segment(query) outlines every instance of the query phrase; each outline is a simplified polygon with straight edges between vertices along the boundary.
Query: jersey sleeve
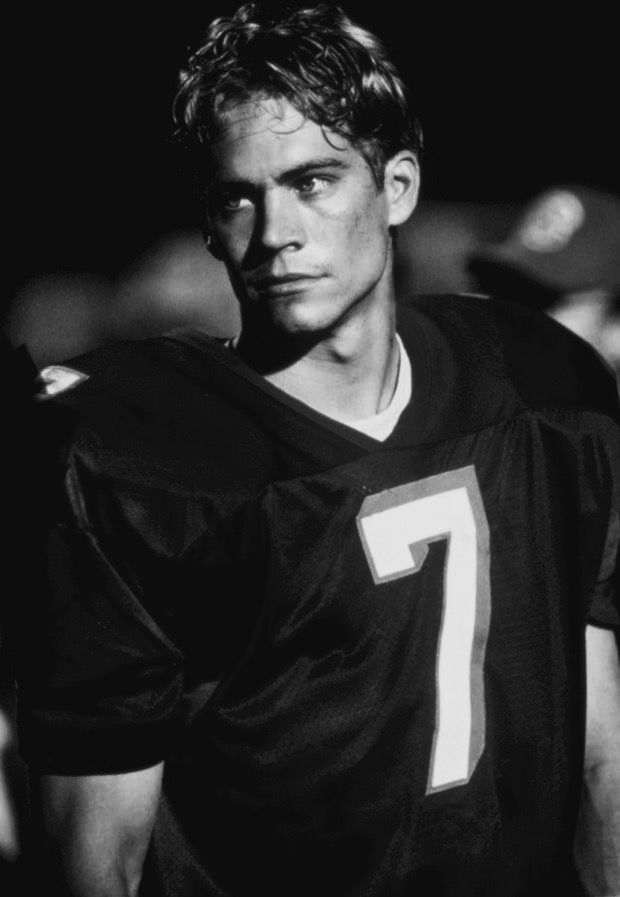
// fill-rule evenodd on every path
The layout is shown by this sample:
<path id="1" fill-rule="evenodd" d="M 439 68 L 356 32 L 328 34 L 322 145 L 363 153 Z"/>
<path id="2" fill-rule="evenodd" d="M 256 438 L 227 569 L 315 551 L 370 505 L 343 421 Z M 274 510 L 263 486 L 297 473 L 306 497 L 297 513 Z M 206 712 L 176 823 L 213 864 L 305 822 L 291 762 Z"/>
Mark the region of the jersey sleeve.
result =
<path id="1" fill-rule="evenodd" d="M 29 587 L 18 616 L 19 741 L 21 753 L 30 766 L 40 772 L 60 774 L 102 774 L 145 768 L 165 758 L 178 734 L 181 723 L 180 705 L 183 688 L 183 657 L 146 608 L 139 581 L 124 560 L 123 547 L 115 536 L 116 523 L 90 520 L 84 483 L 75 463 L 71 463 L 60 483 L 56 470 L 47 480 L 47 492 L 42 493 L 40 512 L 32 535 L 34 551 L 31 570 L 25 572 Z"/>
<path id="2" fill-rule="evenodd" d="M 219 400 L 205 372 L 203 355 L 189 369 L 185 352 L 177 359 L 177 342 L 153 340 L 111 346 L 72 361 L 70 370 L 86 376 L 61 378 L 59 389 L 48 389 L 38 404 L 39 484 L 27 588 L 19 623 L 20 750 L 32 767 L 60 774 L 98 774 L 143 768 L 186 750 L 187 741 L 210 712 L 212 696 L 251 638 L 261 604 L 255 590 L 259 522 L 254 519 L 245 485 L 235 492 L 240 469 L 262 489 L 271 456 L 247 432 L 224 400 Z"/>
<path id="3" fill-rule="evenodd" d="M 178 708 L 183 679 L 181 658 L 147 613 L 93 535 L 64 524 L 55 524 L 45 536 L 43 581 L 38 594 L 38 623 L 30 630 L 30 669 L 22 672 L 20 708 L 20 744 L 25 759 L 39 771 L 61 774 L 109 773 L 147 767 L 165 758 L 174 740 L 179 722 Z"/>
<path id="4" fill-rule="evenodd" d="M 617 422 L 612 420 L 608 422 L 601 440 L 603 446 L 600 479 L 597 486 L 607 500 L 606 524 L 598 568 L 598 573 L 592 592 L 588 615 L 588 622 L 594 625 L 609 628 L 620 627 L 620 437 L 620 428 Z"/>

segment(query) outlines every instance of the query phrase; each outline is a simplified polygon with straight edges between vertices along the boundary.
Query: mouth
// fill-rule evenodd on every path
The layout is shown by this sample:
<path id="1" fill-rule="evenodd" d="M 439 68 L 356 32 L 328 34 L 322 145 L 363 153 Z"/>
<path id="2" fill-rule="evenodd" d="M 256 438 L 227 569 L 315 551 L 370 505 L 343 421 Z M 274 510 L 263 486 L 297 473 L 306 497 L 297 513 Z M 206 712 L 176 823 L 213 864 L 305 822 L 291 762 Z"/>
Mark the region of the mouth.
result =
<path id="1" fill-rule="evenodd" d="M 306 290 L 313 286 L 320 278 L 320 276 L 306 273 L 290 273 L 282 276 L 269 276 L 250 281 L 250 287 L 252 292 L 258 296 L 267 298 L 292 295 Z"/>

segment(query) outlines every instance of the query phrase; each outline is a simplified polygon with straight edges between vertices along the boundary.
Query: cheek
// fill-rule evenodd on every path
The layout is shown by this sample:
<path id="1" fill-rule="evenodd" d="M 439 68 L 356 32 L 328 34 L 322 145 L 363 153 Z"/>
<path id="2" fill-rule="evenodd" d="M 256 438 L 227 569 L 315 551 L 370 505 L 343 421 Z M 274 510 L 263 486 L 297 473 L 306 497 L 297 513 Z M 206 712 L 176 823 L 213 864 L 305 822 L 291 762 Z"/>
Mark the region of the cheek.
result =
<path id="1" fill-rule="evenodd" d="M 351 243 L 363 246 L 371 246 L 380 245 L 384 241 L 388 226 L 387 212 L 382 199 L 382 195 L 369 192 L 359 197 L 358 201 L 351 204 L 348 213 L 343 209 L 343 219 L 347 224 L 347 236 Z"/>
<path id="2" fill-rule="evenodd" d="M 345 248 L 345 252 L 353 265 L 351 272 L 352 277 L 384 263 L 387 249 L 390 238 L 387 224 L 378 213 L 375 206 L 366 206 L 348 219 L 342 233 L 342 243 Z"/>
<path id="3" fill-rule="evenodd" d="M 228 225 L 224 223 L 214 224 L 214 234 L 226 260 L 233 264 L 240 264 L 246 253 L 252 237 L 254 224 L 253 217 L 248 215 L 237 219 L 234 225 Z"/>

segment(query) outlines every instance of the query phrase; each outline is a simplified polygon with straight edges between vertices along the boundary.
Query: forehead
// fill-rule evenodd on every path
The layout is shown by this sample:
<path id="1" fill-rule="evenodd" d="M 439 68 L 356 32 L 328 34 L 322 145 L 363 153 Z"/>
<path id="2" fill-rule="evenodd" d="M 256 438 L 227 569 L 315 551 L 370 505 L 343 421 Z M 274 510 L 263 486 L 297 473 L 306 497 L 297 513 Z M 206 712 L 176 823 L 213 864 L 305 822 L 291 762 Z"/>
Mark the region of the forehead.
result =
<path id="1" fill-rule="evenodd" d="M 348 140 L 307 118 L 286 99 L 257 96 L 242 101 L 227 104 L 219 111 L 217 136 L 211 144 L 211 154 L 216 180 L 226 179 L 257 180 L 275 178 L 291 170 L 320 160 L 321 164 L 328 164 L 331 159 L 337 165 L 351 167 L 364 164 L 364 159 Z"/>

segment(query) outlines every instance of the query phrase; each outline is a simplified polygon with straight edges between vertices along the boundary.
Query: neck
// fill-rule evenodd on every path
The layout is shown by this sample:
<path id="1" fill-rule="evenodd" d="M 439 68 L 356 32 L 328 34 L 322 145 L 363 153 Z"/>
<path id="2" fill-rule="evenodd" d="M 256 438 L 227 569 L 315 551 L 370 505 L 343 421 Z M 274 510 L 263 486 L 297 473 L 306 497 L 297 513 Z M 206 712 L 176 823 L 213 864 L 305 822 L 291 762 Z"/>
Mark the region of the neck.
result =
<path id="1" fill-rule="evenodd" d="M 240 355 L 270 382 L 323 414 L 345 423 L 371 416 L 386 408 L 393 395 L 398 373 L 399 352 L 395 339 L 395 304 L 391 301 L 368 307 L 326 333 L 291 337 L 280 333 L 257 333 L 255 328 L 243 330 L 237 349 Z M 259 347 L 268 347 L 267 353 Z"/>

